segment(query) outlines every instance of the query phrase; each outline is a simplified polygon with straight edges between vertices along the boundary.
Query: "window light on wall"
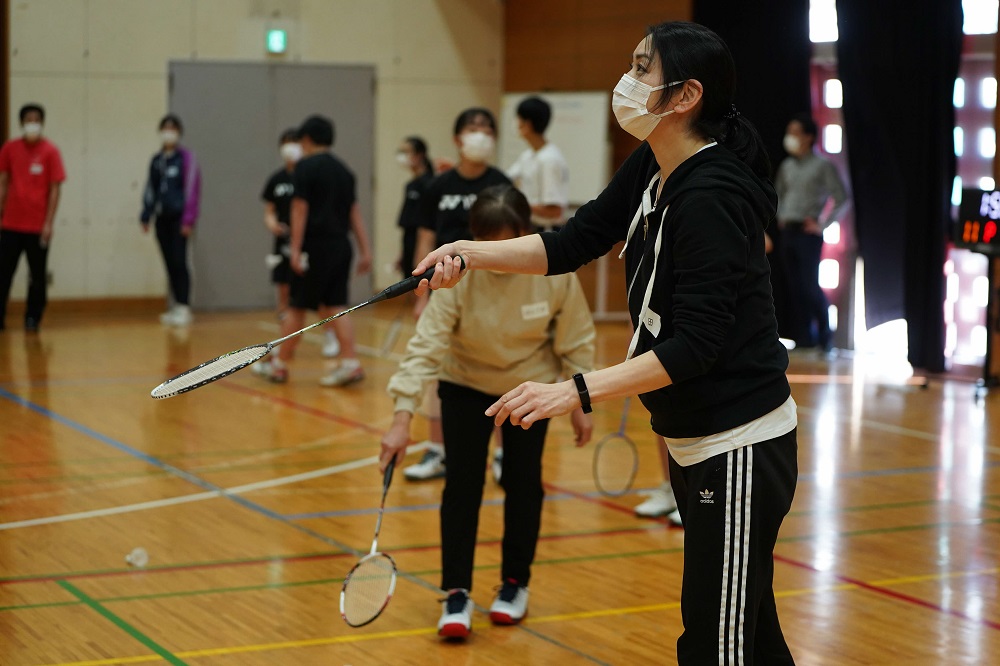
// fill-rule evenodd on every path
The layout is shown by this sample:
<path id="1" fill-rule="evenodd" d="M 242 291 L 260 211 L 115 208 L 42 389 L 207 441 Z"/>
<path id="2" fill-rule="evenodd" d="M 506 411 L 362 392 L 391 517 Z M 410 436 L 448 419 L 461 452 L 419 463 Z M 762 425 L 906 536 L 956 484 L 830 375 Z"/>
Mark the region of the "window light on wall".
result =
<path id="1" fill-rule="evenodd" d="M 843 104 L 843 93 L 841 81 L 838 79 L 827 79 L 824 84 L 824 101 L 826 106 L 831 109 L 842 108 Z"/>
<path id="2" fill-rule="evenodd" d="M 985 77 L 980 84 L 980 101 L 983 108 L 991 109 L 996 107 L 997 95 L 997 80 L 993 77 Z"/>
<path id="3" fill-rule="evenodd" d="M 819 286 L 824 289 L 835 290 L 839 285 L 839 262 L 834 259 L 823 259 L 820 263 L 819 267 L 818 278 Z"/>
<path id="4" fill-rule="evenodd" d="M 955 127 L 953 131 L 954 141 L 954 152 L 957 157 L 963 156 L 964 150 L 964 130 L 960 127 Z"/>
<path id="5" fill-rule="evenodd" d="M 835 221 L 829 224 L 823 231 L 823 238 L 825 244 L 838 245 L 840 242 L 840 232 L 841 230 L 839 222 Z"/>
<path id="6" fill-rule="evenodd" d="M 998 0 L 962 0 L 962 4 L 964 17 L 963 22 L 963 33 L 968 34 L 992 34 L 997 32 L 998 22 L 998 11 L 1000 7 Z"/>
<path id="7" fill-rule="evenodd" d="M 823 133 L 823 147 L 826 152 L 832 154 L 839 154 L 842 150 L 842 129 L 840 125 L 834 124 L 824 126 Z"/>
<path id="8" fill-rule="evenodd" d="M 981 190 L 988 191 L 993 191 L 995 188 L 995 180 L 991 177 L 984 177 L 979 179 L 979 186 Z"/>
<path id="9" fill-rule="evenodd" d="M 836 42 L 839 37 L 836 6 L 835 0 L 810 0 L 809 7 L 809 32 L 810 40 L 815 43 L 828 42 Z"/>
<path id="10" fill-rule="evenodd" d="M 953 181 L 953 187 L 951 201 L 952 205 L 959 206 L 961 202 L 962 190 L 963 181 L 960 176 L 956 176 Z"/>
<path id="11" fill-rule="evenodd" d="M 965 104 L 965 81 L 961 78 L 957 78 L 954 83 L 953 100 L 953 106 L 957 108 L 963 108 Z"/>
<path id="12" fill-rule="evenodd" d="M 995 130 L 990 127 L 979 129 L 978 138 L 978 148 L 981 158 L 990 159 L 994 157 L 996 152 L 996 139 Z"/>

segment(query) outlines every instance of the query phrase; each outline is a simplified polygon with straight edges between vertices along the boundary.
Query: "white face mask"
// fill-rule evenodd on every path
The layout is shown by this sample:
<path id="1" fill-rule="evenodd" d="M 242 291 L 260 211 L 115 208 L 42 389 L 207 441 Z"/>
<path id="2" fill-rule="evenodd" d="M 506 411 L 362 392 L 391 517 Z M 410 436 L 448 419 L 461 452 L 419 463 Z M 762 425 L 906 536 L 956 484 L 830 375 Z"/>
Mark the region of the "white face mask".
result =
<path id="1" fill-rule="evenodd" d="M 160 137 L 163 144 L 169 147 L 175 146 L 178 142 L 179 138 L 179 133 L 177 130 L 169 129 L 165 129 L 160 132 Z"/>
<path id="2" fill-rule="evenodd" d="M 799 153 L 801 146 L 800 140 L 796 137 L 790 134 L 786 134 L 783 139 L 783 146 L 786 152 L 790 154 L 795 155 Z"/>
<path id="3" fill-rule="evenodd" d="M 495 147 L 495 141 L 493 137 L 481 131 L 477 131 L 461 135 L 461 154 L 467 159 L 471 161 L 484 163 L 489 162 L 493 155 Z"/>
<path id="4" fill-rule="evenodd" d="M 37 139 L 41 135 L 42 129 L 42 124 L 33 122 L 31 123 L 25 123 L 22 128 L 25 137 L 30 140 Z"/>
<path id="5" fill-rule="evenodd" d="M 403 168 L 407 169 L 411 168 L 411 161 L 410 156 L 407 152 L 400 151 L 396 153 L 395 159 L 398 165 Z"/>
<path id="6" fill-rule="evenodd" d="M 656 126 L 661 118 L 674 113 L 673 109 L 660 114 L 651 113 L 647 108 L 648 99 L 651 93 L 685 81 L 682 80 L 655 87 L 651 86 L 632 77 L 626 73 L 614 88 L 612 102 L 612 109 L 621 127 L 626 131 L 640 140 L 645 140 Z"/>
<path id="7" fill-rule="evenodd" d="M 294 142 L 290 142 L 282 145 L 280 149 L 280 154 L 283 160 L 287 162 L 296 162 L 302 157 L 302 148 L 300 144 Z"/>

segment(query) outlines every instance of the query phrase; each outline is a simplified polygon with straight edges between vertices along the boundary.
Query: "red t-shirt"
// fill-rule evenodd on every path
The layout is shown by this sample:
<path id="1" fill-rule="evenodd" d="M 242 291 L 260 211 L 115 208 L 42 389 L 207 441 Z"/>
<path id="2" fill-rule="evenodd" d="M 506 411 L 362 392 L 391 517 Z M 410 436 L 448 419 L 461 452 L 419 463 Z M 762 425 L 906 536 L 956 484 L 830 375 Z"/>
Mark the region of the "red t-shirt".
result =
<path id="1" fill-rule="evenodd" d="M 44 139 L 29 144 L 23 138 L 8 141 L 0 149 L 0 172 L 8 174 L 6 199 L 1 203 L 3 211 L 0 229 L 29 233 L 42 233 L 47 210 L 50 184 L 63 182 L 66 177 L 60 154 L 55 145 Z"/>

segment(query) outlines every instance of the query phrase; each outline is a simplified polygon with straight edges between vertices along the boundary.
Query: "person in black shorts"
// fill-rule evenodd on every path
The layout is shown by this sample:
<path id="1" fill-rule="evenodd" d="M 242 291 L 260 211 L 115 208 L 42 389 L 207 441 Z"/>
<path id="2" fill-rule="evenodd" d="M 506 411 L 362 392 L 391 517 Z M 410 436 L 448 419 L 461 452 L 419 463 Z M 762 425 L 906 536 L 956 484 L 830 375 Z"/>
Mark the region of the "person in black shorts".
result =
<path id="1" fill-rule="evenodd" d="M 420 209 L 423 195 L 434 176 L 433 166 L 428 156 L 428 150 L 425 141 L 421 137 L 412 136 L 406 138 L 397 151 L 396 158 L 401 167 L 410 171 L 412 178 L 405 186 L 404 199 L 398 220 L 398 225 L 403 231 L 401 254 L 398 263 L 403 279 L 410 277 L 414 263 L 418 230 L 420 223 Z"/>
<path id="2" fill-rule="evenodd" d="M 271 278 L 277 289 L 277 307 L 279 319 L 284 317 L 289 306 L 289 285 L 291 277 L 288 243 L 290 228 L 290 209 L 294 191 L 293 180 L 294 167 L 301 155 L 301 150 L 296 129 L 288 129 L 282 133 L 279 142 L 279 149 L 284 165 L 270 176 L 261 195 L 265 207 L 264 218 L 264 225 L 274 237 L 273 253 L 268 257 L 268 264 L 272 267 Z"/>
<path id="3" fill-rule="evenodd" d="M 321 116 L 310 116 L 298 130 L 304 157 L 296 164 L 293 181 L 294 193 L 291 205 L 290 264 L 292 270 L 289 313 L 283 323 L 283 334 L 287 335 L 304 327 L 306 310 L 318 311 L 322 319 L 345 309 L 348 301 L 348 285 L 353 252 L 348 233 L 354 233 L 360 254 L 357 264 L 357 274 L 365 274 L 371 267 L 370 245 L 355 193 L 355 177 L 343 162 L 329 152 L 335 136 L 333 122 Z M 354 330 L 349 318 L 343 317 L 332 322 L 341 345 L 342 362 L 334 371 L 319 380 L 322 386 L 343 386 L 362 380 L 364 373 L 354 347 Z M 257 374 L 275 382 L 286 382 L 288 377 L 287 365 L 294 353 L 299 338 L 293 338 L 279 347 L 279 352 L 270 362 L 256 364 Z"/>
<path id="4" fill-rule="evenodd" d="M 279 140 L 279 150 L 284 166 L 273 173 L 267 182 L 262 195 L 265 207 L 264 222 L 267 229 L 274 237 L 273 253 L 267 257 L 267 263 L 272 269 L 271 278 L 277 289 L 277 310 L 279 321 L 285 318 L 290 303 L 289 290 L 292 274 L 289 261 L 290 211 L 294 190 L 293 178 L 295 165 L 302 156 L 302 151 L 296 127 L 284 131 Z M 331 327 L 325 330 L 326 338 L 323 349 L 323 356 L 334 357 L 339 354 L 339 342 Z"/>

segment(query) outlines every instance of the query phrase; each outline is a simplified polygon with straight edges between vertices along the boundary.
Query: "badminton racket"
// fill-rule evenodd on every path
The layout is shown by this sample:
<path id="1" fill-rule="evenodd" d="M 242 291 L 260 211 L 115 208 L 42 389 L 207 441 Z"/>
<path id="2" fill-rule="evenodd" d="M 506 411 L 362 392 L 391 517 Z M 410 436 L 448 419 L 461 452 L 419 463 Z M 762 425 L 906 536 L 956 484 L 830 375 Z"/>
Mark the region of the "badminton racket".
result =
<path id="1" fill-rule="evenodd" d="M 397 571 L 394 560 L 386 553 L 378 552 L 377 547 L 378 538 L 382 521 L 386 496 L 391 483 L 394 466 L 394 459 L 388 463 L 384 474 L 382 498 L 370 552 L 358 561 L 345 578 L 340 597 L 340 611 L 345 622 L 352 627 L 361 627 L 375 620 L 387 606 L 393 594 L 396 581 Z"/>
<path id="2" fill-rule="evenodd" d="M 262 359 L 276 347 L 286 341 L 364 307 L 399 296 L 416 288 L 423 279 L 430 279 L 436 270 L 432 267 L 419 276 L 412 276 L 390 286 L 366 301 L 305 327 L 300 330 L 270 342 L 253 345 L 230 352 L 208 361 L 165 381 L 151 391 L 151 398 L 160 399 L 172 397 L 201 387 L 230 375 Z M 463 260 L 461 265 L 463 270 L 465 265 Z"/>
<path id="3" fill-rule="evenodd" d="M 638 470 L 639 462 L 637 446 L 625 433 L 631 398 L 626 397 L 618 431 L 604 436 L 597 444 L 594 451 L 592 466 L 593 475 L 596 487 L 601 494 L 611 497 L 618 497 L 630 491 Z"/>

